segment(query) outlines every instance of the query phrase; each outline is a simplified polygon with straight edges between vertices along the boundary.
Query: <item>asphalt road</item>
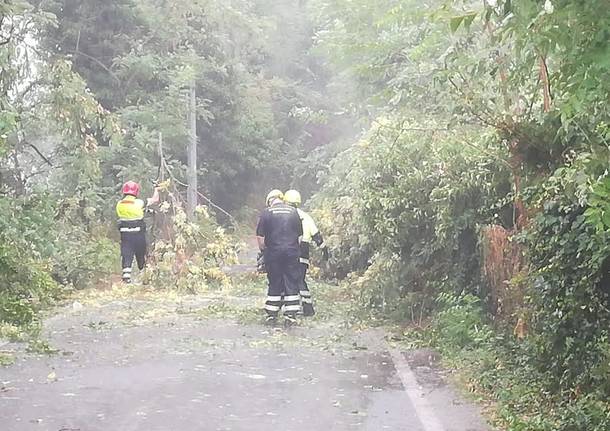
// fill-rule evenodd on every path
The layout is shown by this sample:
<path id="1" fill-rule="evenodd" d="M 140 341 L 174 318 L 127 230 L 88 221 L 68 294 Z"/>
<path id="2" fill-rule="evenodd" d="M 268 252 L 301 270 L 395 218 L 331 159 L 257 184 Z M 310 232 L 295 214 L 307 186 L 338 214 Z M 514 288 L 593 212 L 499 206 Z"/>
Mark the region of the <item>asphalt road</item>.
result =
<path id="1" fill-rule="evenodd" d="M 26 353 L 20 345 L 6 345 L 1 350 L 16 349 L 17 363 L 0 369 L 0 431 L 182 431 L 245 430 L 319 431 L 367 430 L 422 431 L 488 431 L 475 406 L 465 402 L 446 384 L 442 372 L 431 366 L 427 352 L 403 352 L 387 344 L 382 330 L 347 328 L 337 321 L 319 320 L 288 330 L 267 328 L 254 319 L 242 319 L 216 298 L 134 298 L 109 295 L 103 299 L 64 307 L 45 322 L 45 334 L 51 346 L 60 351 L 52 355 Z M 252 307 L 248 297 L 234 300 L 239 307 Z"/>

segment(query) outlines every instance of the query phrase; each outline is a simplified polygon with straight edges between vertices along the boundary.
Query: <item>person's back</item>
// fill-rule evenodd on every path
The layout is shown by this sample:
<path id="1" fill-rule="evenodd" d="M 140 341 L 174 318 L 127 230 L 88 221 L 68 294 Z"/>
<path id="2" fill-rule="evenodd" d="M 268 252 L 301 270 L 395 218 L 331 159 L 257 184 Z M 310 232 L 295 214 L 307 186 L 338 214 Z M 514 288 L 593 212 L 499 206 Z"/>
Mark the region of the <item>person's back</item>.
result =
<path id="1" fill-rule="evenodd" d="M 265 247 L 269 253 L 282 253 L 291 256 L 299 256 L 299 238 L 302 234 L 302 226 L 301 221 L 296 209 L 284 203 L 277 203 L 263 211 L 257 232 L 258 237 L 264 237 Z"/>
<path id="2" fill-rule="evenodd" d="M 126 195 L 116 204 L 116 211 L 119 222 L 121 232 L 133 232 L 142 230 L 145 226 L 144 221 L 145 209 L 146 205 L 144 201 L 131 195 Z"/>

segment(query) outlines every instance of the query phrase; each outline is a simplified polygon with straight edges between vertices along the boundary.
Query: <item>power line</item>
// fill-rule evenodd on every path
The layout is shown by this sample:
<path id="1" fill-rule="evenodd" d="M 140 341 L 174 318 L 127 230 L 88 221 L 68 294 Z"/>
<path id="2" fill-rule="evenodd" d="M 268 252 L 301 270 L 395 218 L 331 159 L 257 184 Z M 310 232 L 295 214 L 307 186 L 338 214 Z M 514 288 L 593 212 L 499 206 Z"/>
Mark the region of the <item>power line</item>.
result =
<path id="1" fill-rule="evenodd" d="M 234 224 L 237 220 L 227 211 L 215 203 L 209 198 L 203 194 L 198 190 L 196 190 L 197 195 L 207 202 L 211 206 L 230 218 L 230 219 Z M 161 157 L 162 166 L 167 172 L 171 179 L 177 184 L 184 187 L 188 188 L 188 184 L 185 183 L 177 179 L 169 167 L 165 158 Z"/>

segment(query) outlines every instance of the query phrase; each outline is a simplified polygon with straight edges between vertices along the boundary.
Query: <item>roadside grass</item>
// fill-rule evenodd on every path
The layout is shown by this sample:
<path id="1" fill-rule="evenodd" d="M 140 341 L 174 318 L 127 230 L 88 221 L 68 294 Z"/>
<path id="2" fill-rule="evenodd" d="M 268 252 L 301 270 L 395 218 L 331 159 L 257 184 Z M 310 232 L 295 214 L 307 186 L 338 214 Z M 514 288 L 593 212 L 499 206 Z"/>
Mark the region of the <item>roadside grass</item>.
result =
<path id="1" fill-rule="evenodd" d="M 597 393 L 563 393 L 552 390 L 545 384 L 549 377 L 529 362 L 532 346 L 528 340 L 518 340 L 507 331 L 489 326 L 483 321 L 481 312 L 473 307 L 453 307 L 449 313 L 442 312 L 432 318 L 425 327 L 404 327 L 396 337 L 405 349 L 430 347 L 441 353 L 441 366 L 450 371 L 450 380 L 468 397 L 482 405 L 486 415 L 497 429 L 507 431 L 606 431 L 610 429 L 610 403 L 603 396 L 603 388 Z M 460 334 L 466 334 L 466 338 L 460 339 Z"/>
<path id="2" fill-rule="evenodd" d="M 42 355 L 54 355 L 60 353 L 60 350 L 52 347 L 47 340 L 37 337 L 28 342 L 27 349 L 26 347 L 26 352 L 31 353 Z"/>
<path id="3" fill-rule="evenodd" d="M 6 323 L 0 323 L 0 341 L 4 341 L 11 344 L 11 348 L 0 352 L 0 366 L 7 366 L 12 365 L 15 361 L 20 349 L 16 348 L 17 345 L 24 345 L 27 353 L 43 355 L 52 355 L 58 353 L 58 350 L 52 348 L 42 335 L 42 326 L 40 322 L 35 321 L 27 325 L 19 326 Z"/>
<path id="4" fill-rule="evenodd" d="M 15 343 L 20 342 L 26 342 L 34 336 L 38 335 L 40 329 L 38 325 L 34 325 L 34 324 L 19 326 L 8 323 L 0 323 L 0 340 L 4 340 Z"/>
<path id="5" fill-rule="evenodd" d="M 9 366 L 14 364 L 16 360 L 15 355 L 11 352 L 0 351 L 0 367 Z"/>

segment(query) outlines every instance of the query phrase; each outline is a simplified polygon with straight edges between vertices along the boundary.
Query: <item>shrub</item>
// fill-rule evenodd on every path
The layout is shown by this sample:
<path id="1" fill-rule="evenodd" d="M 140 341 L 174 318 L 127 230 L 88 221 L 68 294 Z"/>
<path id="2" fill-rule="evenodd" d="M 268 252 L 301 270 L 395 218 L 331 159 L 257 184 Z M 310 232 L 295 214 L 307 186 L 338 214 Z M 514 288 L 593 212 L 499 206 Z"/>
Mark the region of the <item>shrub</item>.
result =
<path id="1" fill-rule="evenodd" d="M 432 322 L 432 330 L 435 337 L 443 342 L 437 344 L 447 349 L 452 350 L 466 348 L 476 348 L 489 342 L 493 337 L 493 331 L 484 321 L 484 317 L 480 303 L 480 299 L 472 295 L 467 294 L 457 297 L 452 294 L 442 293 L 437 296 L 438 311 L 435 315 Z"/>
<path id="2" fill-rule="evenodd" d="M 509 189 L 507 168 L 500 162 L 501 155 L 489 149 L 492 136 L 472 137 L 465 131 L 451 135 L 436 136 L 419 132 L 403 132 L 398 121 L 389 121 L 374 127 L 358 146 L 348 150 L 345 156 L 338 159 L 334 175 L 313 202 L 318 209 L 314 214 L 331 248 L 334 259 L 332 275 L 341 277 L 351 272 L 359 276 L 356 285 L 360 291 L 363 305 L 400 316 L 401 312 L 395 308 L 403 303 L 406 307 L 401 316 L 430 311 L 438 293 L 453 288 L 458 297 L 463 291 L 485 298 L 486 291 L 481 279 L 481 255 L 478 243 L 480 226 L 494 219 L 502 222 L 503 204 L 497 204 Z M 479 151 L 462 142 L 475 139 Z M 409 312 L 411 307 L 417 307 L 416 313 Z"/>
<path id="3" fill-rule="evenodd" d="M 29 251 L 18 247 L 4 236 L 0 234 L 0 323 L 7 323 L 17 325 L 25 325 L 34 322 L 37 317 L 37 313 L 43 306 L 48 304 L 59 293 L 59 287 L 51 278 L 48 271 L 42 264 L 31 258 Z"/>

